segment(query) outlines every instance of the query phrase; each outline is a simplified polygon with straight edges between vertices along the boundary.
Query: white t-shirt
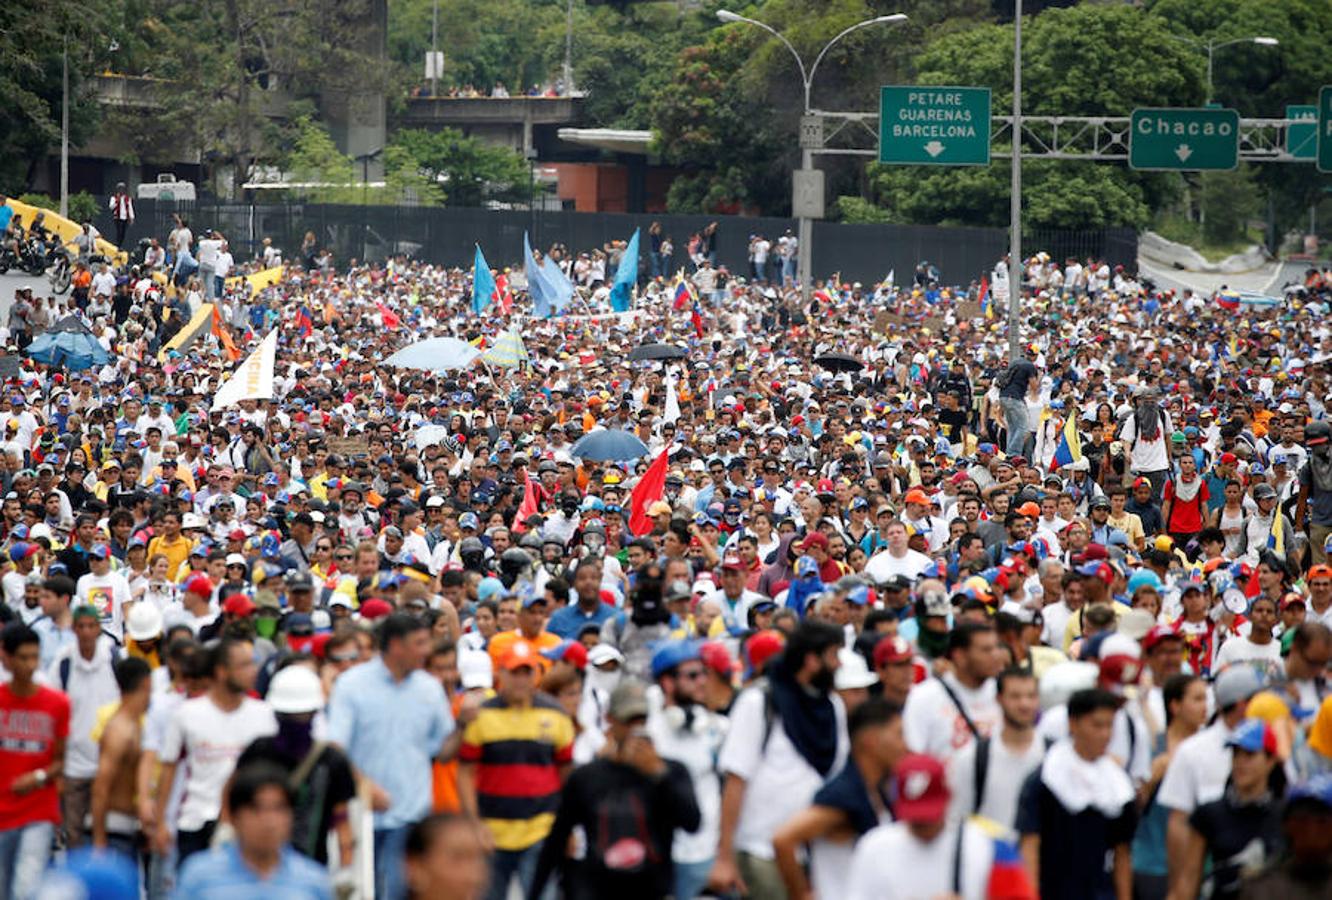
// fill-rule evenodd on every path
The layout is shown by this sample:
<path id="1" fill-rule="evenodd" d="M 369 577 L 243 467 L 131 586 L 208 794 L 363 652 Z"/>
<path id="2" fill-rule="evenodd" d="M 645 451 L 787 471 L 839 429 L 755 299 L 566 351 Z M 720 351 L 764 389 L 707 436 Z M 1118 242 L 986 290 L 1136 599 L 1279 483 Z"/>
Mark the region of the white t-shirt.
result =
<path id="1" fill-rule="evenodd" d="M 1159 430 L 1155 440 L 1137 439 L 1136 417 L 1130 415 L 1121 429 L 1119 437 L 1129 447 L 1131 471 L 1135 473 L 1156 472 L 1170 468 L 1167 446 L 1167 442 L 1173 430 L 1173 426 L 1169 414 L 1163 408 L 1160 412 Z"/>
<path id="2" fill-rule="evenodd" d="M 928 754 L 946 762 L 952 755 L 973 741 L 973 735 L 964 718 L 938 678 L 932 678 L 914 687 L 908 695 L 903 713 L 904 730 L 906 743 L 914 752 Z M 1002 712 L 997 702 L 996 683 L 992 678 L 975 690 L 964 687 L 952 674 L 944 676 L 982 736 L 993 733 L 1001 722 Z"/>
<path id="3" fill-rule="evenodd" d="M 908 550 L 905 555 L 899 558 L 892 555 L 886 548 L 873 555 L 866 565 L 865 572 L 877 582 L 882 583 L 897 575 L 902 575 L 914 581 L 927 568 L 932 564 L 932 560 L 927 556 L 914 550 Z"/>
<path id="4" fill-rule="evenodd" d="M 762 689 L 748 688 L 739 695 L 730 715 L 730 728 L 719 757 L 718 768 L 724 773 L 732 773 L 747 781 L 734 841 L 734 848 L 765 860 L 775 859 L 771 838 L 779 826 L 809 805 L 825 778 L 802 757 L 788 737 L 779 716 L 774 717 L 765 748 L 765 698 Z M 849 747 L 846 728 L 846 715 L 840 697 L 833 693 L 830 698 L 834 707 L 838 731 L 837 752 L 828 776 L 834 774 L 845 762 Z"/>
<path id="5" fill-rule="evenodd" d="M 0 587 L 3 591 L 4 600 L 11 609 L 18 611 L 24 604 L 27 576 L 11 570 L 0 578 Z"/>
<path id="6" fill-rule="evenodd" d="M 164 763 L 180 760 L 183 754 L 187 781 L 177 825 L 180 831 L 196 831 L 219 817 L 223 789 L 241 752 L 256 738 L 274 735 L 277 731 L 277 722 L 271 707 L 247 696 L 233 712 L 223 712 L 207 695 L 184 702 L 170 719 L 160 755 Z"/>
<path id="7" fill-rule="evenodd" d="M 931 842 L 925 844 L 915 837 L 904 823 L 895 822 L 874 828 L 860 839 L 853 856 L 846 897 L 850 900 L 921 900 L 958 894 L 964 900 L 985 900 L 994 859 L 994 841 L 972 822 L 948 826 Z M 961 844 L 960 892 L 954 892 L 953 875 L 958 846 L 958 826 L 963 828 Z"/>
<path id="8" fill-rule="evenodd" d="M 947 764 L 948 781 L 952 794 L 950 804 L 950 817 L 955 820 L 966 819 L 975 810 L 981 815 L 1007 828 L 1014 828 L 1019 797 L 1024 781 L 1030 773 L 1040 766 L 1046 751 L 1045 740 L 1034 734 L 1027 748 L 1018 754 L 1014 752 L 996 735 L 989 742 L 989 765 L 986 773 L 984 795 L 978 810 L 975 803 L 975 773 L 977 744 L 974 740 L 958 751 Z"/>
<path id="9" fill-rule="evenodd" d="M 79 603 L 95 606 L 100 616 L 103 630 L 118 640 L 123 640 L 123 625 L 124 605 L 133 602 L 127 580 L 117 572 L 113 571 L 101 576 L 90 573 L 80 576 L 76 586 Z"/>
<path id="10" fill-rule="evenodd" d="M 1210 726 L 1187 739 L 1179 745 L 1166 771 L 1157 793 L 1158 802 L 1166 808 L 1190 814 L 1199 806 L 1222 796 L 1231 771 L 1231 750 L 1224 744 L 1231 730 L 1219 719 Z"/>
<path id="11" fill-rule="evenodd" d="M 1281 664 L 1280 642 L 1273 638 L 1265 644 L 1254 643 L 1248 636 L 1236 635 L 1228 639 L 1221 647 L 1214 659 L 1213 668 L 1218 671 L 1232 663 L 1253 660 L 1269 660 Z"/>
<path id="12" fill-rule="evenodd" d="M 1111 739 L 1107 749 L 1108 754 L 1121 761 L 1121 765 L 1134 781 L 1135 785 L 1145 782 L 1151 775 L 1152 734 L 1142 714 L 1137 701 L 1130 700 L 1116 712 L 1113 722 Z M 1069 737 L 1069 727 L 1067 705 L 1061 705 L 1050 709 L 1042 714 L 1037 729 L 1043 743 L 1053 743 Z"/>
<path id="13" fill-rule="evenodd" d="M 672 858 L 676 863 L 690 864 L 708 861 L 715 858 L 720 826 L 721 788 L 716 766 L 717 754 L 723 743 L 727 723 L 723 717 L 705 711 L 697 712 L 689 728 L 673 727 L 657 699 L 653 704 L 647 727 L 658 754 L 664 759 L 677 761 L 689 771 L 700 813 L 700 826 L 692 833 L 676 830 L 672 846 Z"/>

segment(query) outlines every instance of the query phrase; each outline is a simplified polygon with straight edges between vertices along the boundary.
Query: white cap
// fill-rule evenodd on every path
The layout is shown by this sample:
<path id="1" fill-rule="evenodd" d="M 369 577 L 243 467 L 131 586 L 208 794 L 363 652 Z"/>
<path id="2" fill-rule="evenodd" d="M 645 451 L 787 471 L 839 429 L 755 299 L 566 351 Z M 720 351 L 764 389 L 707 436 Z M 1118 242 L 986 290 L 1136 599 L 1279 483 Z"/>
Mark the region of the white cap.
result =
<path id="1" fill-rule="evenodd" d="M 589 665 L 600 666 L 613 661 L 624 664 L 624 656 L 619 650 L 609 644 L 601 643 L 593 647 L 588 654 Z"/>
<path id="2" fill-rule="evenodd" d="M 459 654 L 458 665 L 461 686 L 464 690 L 493 688 L 493 668 L 491 658 L 487 652 L 476 650 L 464 650 Z"/>
<path id="3" fill-rule="evenodd" d="M 246 558 L 241 553 L 231 553 L 226 556 L 225 561 L 225 566 L 229 567 L 235 565 L 246 566 L 247 564 Z"/>
<path id="4" fill-rule="evenodd" d="M 182 529 L 202 529 L 206 527 L 205 521 L 198 515 L 192 512 L 187 512 L 183 517 L 181 525 Z"/>

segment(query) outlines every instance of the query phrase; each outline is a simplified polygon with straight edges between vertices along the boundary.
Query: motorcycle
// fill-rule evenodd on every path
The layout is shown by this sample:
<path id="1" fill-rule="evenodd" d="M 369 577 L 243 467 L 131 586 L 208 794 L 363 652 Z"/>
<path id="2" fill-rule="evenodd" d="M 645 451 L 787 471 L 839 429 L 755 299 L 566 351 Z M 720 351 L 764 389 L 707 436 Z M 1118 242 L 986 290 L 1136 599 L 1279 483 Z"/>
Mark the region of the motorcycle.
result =
<path id="1" fill-rule="evenodd" d="M 24 240 L 18 244 L 17 252 L 7 244 L 0 248 L 0 274 L 4 274 L 12 268 L 21 270 L 30 275 L 38 276 L 44 273 L 46 269 L 45 253 L 30 240 Z"/>
<path id="2" fill-rule="evenodd" d="M 58 245 L 50 251 L 51 264 L 47 274 L 52 290 L 55 294 L 63 294 L 70 289 L 72 278 L 72 262 L 69 251 L 63 246 Z"/>

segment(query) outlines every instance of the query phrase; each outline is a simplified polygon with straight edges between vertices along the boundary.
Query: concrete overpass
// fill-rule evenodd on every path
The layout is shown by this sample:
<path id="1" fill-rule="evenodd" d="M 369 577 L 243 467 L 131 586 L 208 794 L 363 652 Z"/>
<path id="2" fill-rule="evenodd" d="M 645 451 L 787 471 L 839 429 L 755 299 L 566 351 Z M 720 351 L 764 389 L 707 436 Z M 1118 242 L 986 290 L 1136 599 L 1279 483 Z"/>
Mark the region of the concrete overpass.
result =
<path id="1" fill-rule="evenodd" d="M 556 150 L 559 129 L 576 125 L 583 116 L 584 98 L 580 95 L 555 97 L 433 97 L 421 96 L 408 98 L 405 110 L 394 122 L 397 127 L 433 130 L 453 128 L 491 144 L 510 148 L 529 158 L 549 159 Z"/>

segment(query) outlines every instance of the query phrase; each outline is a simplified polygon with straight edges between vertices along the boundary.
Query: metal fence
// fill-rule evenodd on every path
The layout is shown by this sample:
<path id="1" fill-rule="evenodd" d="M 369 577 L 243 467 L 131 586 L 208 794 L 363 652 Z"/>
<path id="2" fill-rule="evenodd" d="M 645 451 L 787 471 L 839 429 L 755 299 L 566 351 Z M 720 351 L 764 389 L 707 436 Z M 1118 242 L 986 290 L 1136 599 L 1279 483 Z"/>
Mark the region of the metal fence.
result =
<path id="1" fill-rule="evenodd" d="M 438 264 L 470 267 L 478 242 L 493 267 L 520 265 L 523 233 L 529 232 L 534 248 L 560 242 L 576 253 L 628 238 L 636 227 L 642 230 L 643 267 L 647 271 L 647 228 L 658 220 L 675 245 L 672 269 L 685 265 L 688 239 L 716 219 L 718 263 L 737 273 L 748 273 L 749 235 L 762 234 L 773 240 L 796 226 L 795 220 L 778 218 L 627 214 L 427 207 L 309 204 L 187 203 L 141 200 L 131 241 L 150 236 L 166 238 L 176 212 L 186 217 L 196 234 L 206 226 L 225 233 L 238 259 L 256 256 L 265 236 L 293 260 L 307 233 L 313 233 L 319 246 L 330 248 L 340 263 L 354 258 L 378 260 L 400 252 Z M 894 225 L 850 225 L 817 221 L 814 230 L 814 275 L 824 279 L 838 272 L 843 281 L 877 282 L 893 270 L 900 283 L 909 278 L 918 263 L 926 260 L 937 267 L 946 283 L 966 283 L 989 270 L 1008 248 L 1006 229 Z M 1024 248 L 1048 250 L 1053 258 L 1092 256 L 1131 267 L 1136 265 L 1137 235 L 1130 228 L 1080 231 L 1036 231 L 1024 237 Z M 97 224 L 106 233 L 114 233 L 109 220 Z"/>

